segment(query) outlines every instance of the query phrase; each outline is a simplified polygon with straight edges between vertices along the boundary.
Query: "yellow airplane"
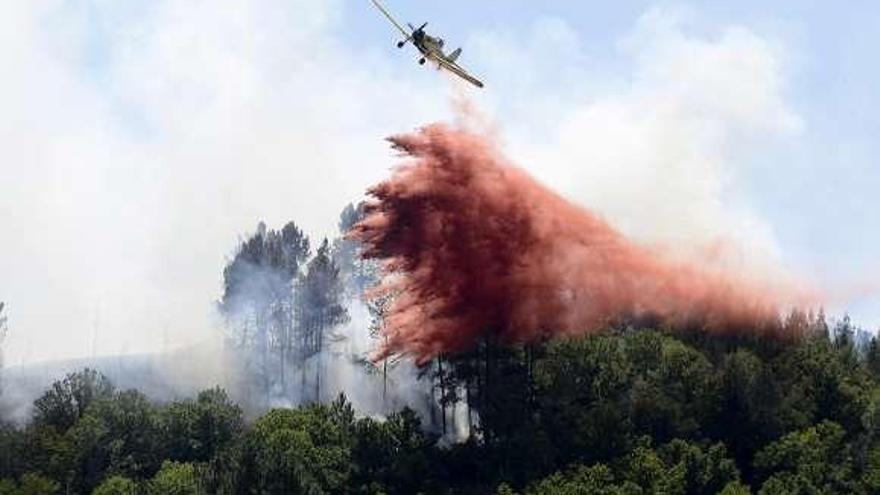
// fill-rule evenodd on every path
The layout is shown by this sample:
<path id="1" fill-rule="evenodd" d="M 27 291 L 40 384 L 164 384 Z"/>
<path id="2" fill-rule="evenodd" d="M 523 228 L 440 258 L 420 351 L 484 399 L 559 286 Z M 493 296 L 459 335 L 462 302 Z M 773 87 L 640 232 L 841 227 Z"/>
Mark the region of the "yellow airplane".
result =
<path id="1" fill-rule="evenodd" d="M 412 24 L 408 24 L 409 30 L 404 29 L 377 0 L 370 0 L 393 25 L 404 35 L 405 39 L 397 43 L 399 49 L 411 41 L 423 56 L 419 60 L 419 64 L 424 65 L 427 60 L 431 60 L 437 64 L 439 68 L 445 69 L 480 88 L 484 87 L 483 82 L 471 75 L 456 62 L 462 52 L 461 47 L 448 54 L 444 53 L 444 40 L 440 38 L 429 36 L 424 30 L 428 23 L 425 23 L 417 29 Z"/>

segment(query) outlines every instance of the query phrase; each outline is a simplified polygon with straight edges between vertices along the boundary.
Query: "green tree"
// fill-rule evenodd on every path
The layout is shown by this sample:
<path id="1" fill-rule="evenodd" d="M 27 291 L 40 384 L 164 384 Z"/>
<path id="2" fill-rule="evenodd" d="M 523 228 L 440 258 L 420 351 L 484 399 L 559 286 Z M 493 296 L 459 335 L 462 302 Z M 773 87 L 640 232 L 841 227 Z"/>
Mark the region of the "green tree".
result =
<path id="1" fill-rule="evenodd" d="M 782 417 L 786 431 L 804 428 L 822 420 L 829 420 L 840 424 L 845 430 L 856 432 L 861 428 L 861 421 L 871 396 L 870 376 L 849 347 L 837 348 L 825 337 L 806 340 L 786 350 L 776 364 L 779 378 L 784 385 L 785 395 L 778 414 Z"/>
<path id="2" fill-rule="evenodd" d="M 60 485 L 55 481 L 37 474 L 29 473 L 22 476 L 19 483 L 19 495 L 52 495 L 58 493 L 60 489 Z"/>
<path id="3" fill-rule="evenodd" d="M 99 484 L 91 493 L 93 495 L 137 495 L 139 492 L 139 487 L 136 481 L 122 476 L 111 476 Z"/>
<path id="4" fill-rule="evenodd" d="M 14 453 L 22 460 L 18 474 L 29 471 L 38 472 L 52 479 L 59 481 L 68 480 L 75 471 L 76 448 L 70 440 L 67 434 L 60 433 L 53 427 L 47 425 L 31 423 L 24 429 L 21 450 Z M 14 473 L 3 473 L 3 475 L 11 475 Z"/>
<path id="5" fill-rule="evenodd" d="M 656 451 L 649 447 L 650 440 L 645 437 L 629 454 L 625 456 L 621 473 L 621 478 L 640 487 L 645 493 L 661 493 L 670 495 L 685 494 L 687 489 L 684 469 L 670 469 Z"/>
<path id="6" fill-rule="evenodd" d="M 700 352 L 679 341 L 663 336 L 659 346 L 659 356 L 648 358 L 649 367 L 644 363 L 639 364 L 641 368 L 636 375 L 631 390 L 632 419 L 637 432 L 650 435 L 658 441 L 667 441 L 676 437 L 700 437 L 702 427 L 707 424 L 718 408 L 719 390 L 712 365 Z M 626 341 L 635 341 L 637 350 L 645 345 L 639 340 L 650 339 L 652 335 L 641 336 L 637 334 Z M 642 350 L 641 355 L 647 357 L 647 353 Z"/>
<path id="7" fill-rule="evenodd" d="M 726 487 L 739 481 L 739 472 L 734 461 L 727 457 L 727 451 L 723 444 L 716 444 L 703 447 L 680 439 L 676 439 L 659 449 L 659 455 L 666 465 L 667 473 L 673 473 L 684 481 L 684 492 L 689 494 L 710 493 L 719 493 Z"/>
<path id="8" fill-rule="evenodd" d="M 26 472 L 26 463 L 27 457 L 22 455 L 25 450 L 26 444 L 26 437 L 23 431 L 13 423 L 0 423 L 0 472 L 4 476 L 11 477 L 16 477 Z"/>
<path id="9" fill-rule="evenodd" d="M 208 462 L 222 449 L 228 446 L 243 430 L 243 418 L 241 408 L 230 401 L 225 391 L 218 387 L 200 392 L 195 400 L 185 400 L 172 403 L 160 414 L 167 448 L 166 457 L 171 460 L 185 462 Z"/>
<path id="10" fill-rule="evenodd" d="M 99 484 L 104 477 L 111 463 L 111 459 L 109 445 L 111 441 L 110 430 L 104 421 L 96 415 L 88 414 L 77 422 L 75 426 L 69 430 L 65 438 L 72 448 L 73 456 L 72 468 L 65 476 L 66 484 L 81 493 L 88 493 L 91 488 Z"/>
<path id="11" fill-rule="evenodd" d="M 727 485 L 719 492 L 719 495 L 751 495 L 751 489 L 746 485 L 738 481 L 727 483 Z"/>
<path id="12" fill-rule="evenodd" d="M 827 494 L 852 492 L 855 488 L 851 454 L 850 450 L 845 442 L 846 433 L 841 426 L 833 422 L 825 421 L 813 427 L 788 434 L 763 448 L 755 457 L 755 466 L 766 480 L 762 485 L 760 493 L 765 494 L 788 493 L 812 493 Z"/>
<path id="13" fill-rule="evenodd" d="M 82 371 L 68 374 L 64 379 L 53 383 L 50 389 L 34 402 L 34 423 L 52 426 L 62 432 L 73 426 L 78 419 L 82 417 L 87 409 L 93 402 L 110 397 L 114 391 L 114 387 L 108 378 L 96 370 L 87 368 Z"/>
<path id="14" fill-rule="evenodd" d="M 148 485 L 150 494 L 161 495 L 198 495 L 201 493 L 198 474 L 194 465 L 190 463 L 181 463 L 165 461 L 158 473 L 149 481 Z"/>
<path id="15" fill-rule="evenodd" d="M 370 418 L 361 419 L 355 425 L 354 435 L 356 440 L 352 454 L 353 468 L 352 485 L 365 493 L 371 493 L 378 489 L 387 494 L 402 494 L 419 493 L 432 482 L 432 462 L 435 437 L 427 434 L 422 430 L 421 421 L 413 410 L 407 408 L 398 413 L 391 414 L 385 421 L 377 421 Z"/>
<path id="16" fill-rule="evenodd" d="M 747 349 L 737 349 L 720 358 L 718 373 L 720 384 L 720 407 L 713 425 L 707 425 L 713 436 L 722 440 L 729 446 L 738 464 L 750 472 L 751 460 L 755 453 L 771 439 L 777 438 L 783 433 L 781 420 L 778 410 L 782 401 L 783 390 L 775 374 L 757 354 Z"/>
<path id="17" fill-rule="evenodd" d="M 84 416 L 68 431 L 66 438 L 73 447 L 74 453 L 73 469 L 69 476 L 71 486 L 79 492 L 88 493 L 109 473 L 117 474 L 136 479 L 141 479 L 151 476 L 159 467 L 163 448 L 161 431 L 156 408 L 141 393 L 132 390 L 117 393 L 111 398 L 98 401 L 91 405 Z"/>
<path id="18" fill-rule="evenodd" d="M 863 488 L 866 493 L 880 493 L 880 445 L 879 445 L 872 448 L 868 455 L 867 465 L 863 473 L 861 482 Z"/>
<path id="19" fill-rule="evenodd" d="M 542 425 L 556 449 L 559 462 L 591 462 L 611 459 L 627 451 L 632 427 L 627 411 L 627 403 L 631 382 L 630 362 L 619 338 L 604 335 L 575 339 L 569 339 L 550 342 L 544 355 L 534 365 L 534 378 Z"/>
<path id="20" fill-rule="evenodd" d="M 865 363 L 872 376 L 875 381 L 880 379 L 880 339 L 875 335 L 871 337 L 871 338 L 865 348 Z"/>
<path id="21" fill-rule="evenodd" d="M 495 491 L 495 495 L 517 495 L 515 491 L 506 483 L 501 483 Z"/>
<path id="22" fill-rule="evenodd" d="M 637 495 L 643 493 L 640 487 L 630 482 L 617 483 L 611 470 L 607 465 L 600 464 L 589 467 L 576 466 L 565 472 L 556 473 L 543 479 L 526 490 L 526 495 Z"/>
<path id="23" fill-rule="evenodd" d="M 345 487 L 351 472 L 351 452 L 353 445 L 354 411 L 343 397 L 329 405 L 316 404 L 296 410 L 273 409 L 257 420 L 247 437 L 244 457 L 246 476 L 243 482 L 252 486 L 257 492 L 271 494 L 310 494 L 337 493 Z"/>
<path id="24" fill-rule="evenodd" d="M 16 495 L 18 491 L 18 485 L 14 479 L 4 478 L 0 480 L 0 495 Z"/>

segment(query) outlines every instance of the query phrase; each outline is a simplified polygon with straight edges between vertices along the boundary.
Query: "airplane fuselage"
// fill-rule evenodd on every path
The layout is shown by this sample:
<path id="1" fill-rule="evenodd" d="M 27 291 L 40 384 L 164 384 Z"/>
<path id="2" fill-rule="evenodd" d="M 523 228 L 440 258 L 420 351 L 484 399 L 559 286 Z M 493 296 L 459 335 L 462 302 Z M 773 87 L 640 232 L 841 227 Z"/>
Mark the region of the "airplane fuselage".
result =
<path id="1" fill-rule="evenodd" d="M 437 65 L 438 70 L 443 68 L 454 73 L 474 85 L 481 88 L 483 87 L 483 83 L 478 79 L 469 74 L 456 63 L 461 53 L 460 47 L 447 55 L 444 51 L 444 47 L 445 43 L 443 39 L 436 37 L 428 36 L 421 28 L 413 31 L 410 37 L 414 45 L 422 55 L 419 64 L 423 64 L 428 60 L 434 61 Z M 400 42 L 397 46 L 401 47 L 405 42 Z"/>
<path id="2" fill-rule="evenodd" d="M 417 31 L 413 34 L 412 39 L 413 43 L 422 54 L 424 56 L 428 58 L 441 58 L 445 57 L 443 50 L 444 42 L 442 39 L 430 36 L 421 31 Z"/>

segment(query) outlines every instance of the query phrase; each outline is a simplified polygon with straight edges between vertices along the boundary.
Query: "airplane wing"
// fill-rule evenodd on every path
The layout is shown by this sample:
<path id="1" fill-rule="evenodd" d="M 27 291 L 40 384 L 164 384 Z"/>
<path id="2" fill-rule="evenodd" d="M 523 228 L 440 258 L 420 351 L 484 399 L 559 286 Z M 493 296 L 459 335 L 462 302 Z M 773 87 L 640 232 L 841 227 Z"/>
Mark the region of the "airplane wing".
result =
<path id="1" fill-rule="evenodd" d="M 412 36 L 412 33 L 404 29 L 390 14 L 377 0 L 371 0 L 372 2 L 392 24 L 408 39 Z"/>
<path id="2" fill-rule="evenodd" d="M 437 63 L 443 68 L 455 74 L 470 83 L 480 88 L 484 87 L 483 82 L 473 76 L 457 64 L 448 60 L 444 57 L 436 57 Z"/>

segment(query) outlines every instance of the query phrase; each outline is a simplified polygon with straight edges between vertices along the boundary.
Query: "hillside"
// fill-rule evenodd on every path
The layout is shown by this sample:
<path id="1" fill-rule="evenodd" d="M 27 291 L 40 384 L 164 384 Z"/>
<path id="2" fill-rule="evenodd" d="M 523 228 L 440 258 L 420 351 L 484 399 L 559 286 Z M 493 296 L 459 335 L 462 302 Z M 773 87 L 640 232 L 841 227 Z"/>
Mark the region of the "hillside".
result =
<path id="1" fill-rule="evenodd" d="M 427 365 L 424 378 L 442 399 L 441 415 L 456 401 L 466 401 L 471 430 L 467 438 L 451 443 L 420 427 L 424 419 L 407 408 L 383 418 L 361 417 L 342 396 L 332 403 L 271 410 L 250 422 L 220 388 L 205 391 L 192 398 L 166 403 L 151 402 L 140 391 L 121 392 L 97 372 L 74 373 L 38 398 L 32 419 L 23 427 L 6 426 L 0 439 L 0 474 L 4 493 L 79 493 L 488 493 L 528 495 L 598 493 L 876 493 L 880 488 L 880 354 L 876 339 L 863 339 L 847 319 L 829 330 L 822 319 L 794 314 L 787 324 L 807 325 L 806 338 L 792 343 L 629 328 L 526 346 L 503 346 L 486 341 L 470 353 L 444 356 Z"/>

